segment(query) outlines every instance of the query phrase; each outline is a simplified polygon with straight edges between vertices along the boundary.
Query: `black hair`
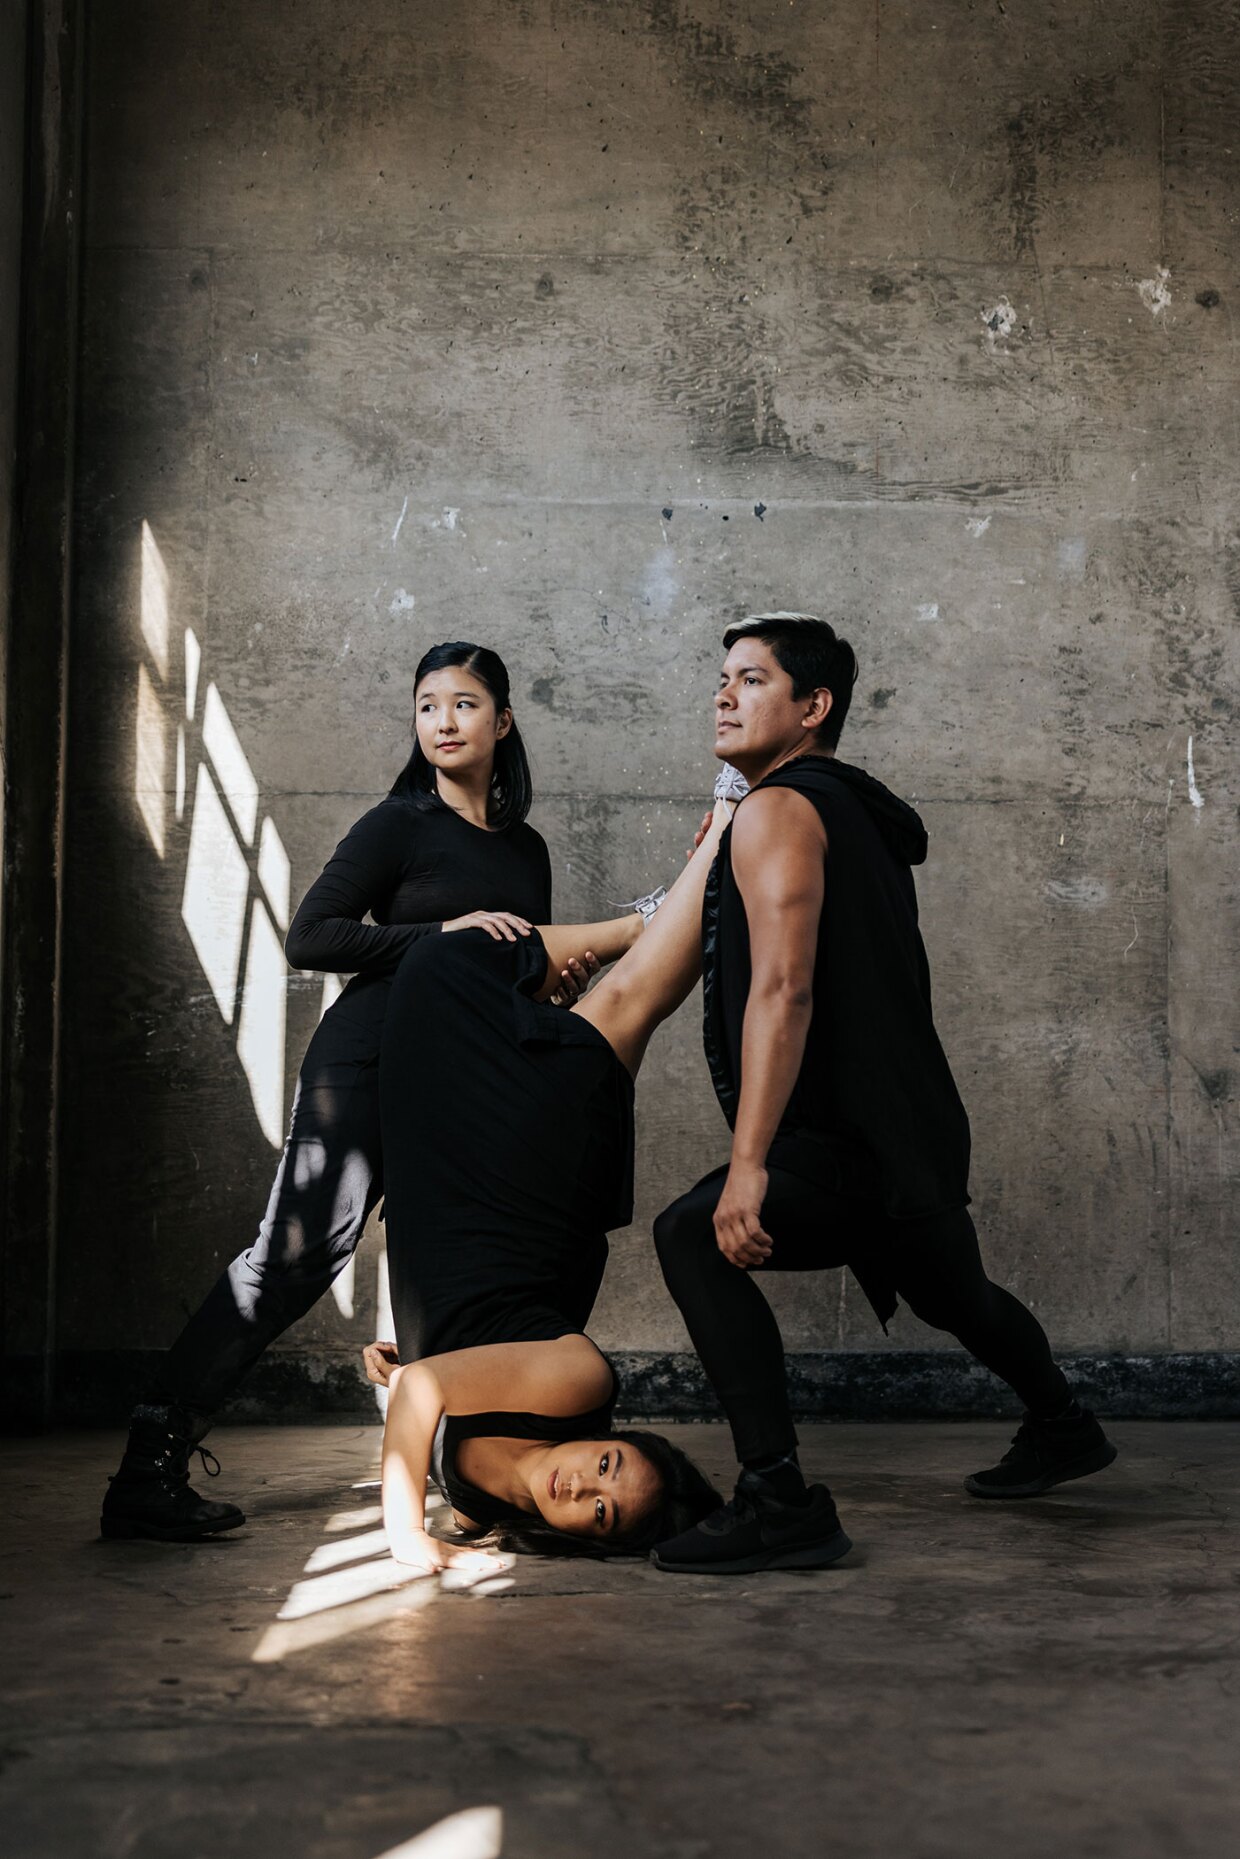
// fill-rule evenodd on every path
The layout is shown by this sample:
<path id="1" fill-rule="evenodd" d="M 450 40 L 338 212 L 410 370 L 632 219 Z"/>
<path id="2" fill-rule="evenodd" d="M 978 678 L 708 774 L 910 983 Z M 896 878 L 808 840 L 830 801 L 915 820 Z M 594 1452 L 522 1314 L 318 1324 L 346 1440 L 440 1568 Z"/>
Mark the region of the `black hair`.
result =
<path id="1" fill-rule="evenodd" d="M 650 1462 L 660 1483 L 656 1503 L 633 1527 L 619 1536 L 597 1537 L 559 1531 L 539 1516 L 515 1510 L 481 1536 L 469 1539 L 510 1553 L 603 1558 L 645 1555 L 655 1545 L 683 1532 L 720 1507 L 724 1500 L 690 1458 L 661 1435 L 643 1430 L 625 1429 L 598 1436 L 632 1446 Z"/>
<path id="2" fill-rule="evenodd" d="M 849 641 L 838 636 L 831 624 L 815 616 L 797 613 L 777 612 L 751 615 L 726 627 L 722 639 L 728 649 L 741 638 L 756 637 L 767 642 L 778 664 L 792 679 L 794 699 L 806 697 L 823 686 L 831 692 L 832 704 L 828 717 L 816 733 L 819 741 L 833 750 L 838 744 L 858 674 L 857 657 Z"/>
<path id="3" fill-rule="evenodd" d="M 490 795 L 488 799 L 488 821 L 497 831 L 517 825 L 527 818 L 534 796 L 527 753 L 515 720 L 506 734 L 497 742 Z M 493 649 L 468 642 L 446 642 L 431 647 L 418 663 L 414 678 L 414 698 L 423 679 L 436 671 L 461 666 L 486 686 L 499 712 L 510 707 L 509 675 L 503 661 Z M 438 794 L 434 767 L 426 758 L 417 739 L 415 721 L 412 753 L 392 786 L 389 797 L 402 800 L 420 811 L 445 806 Z"/>

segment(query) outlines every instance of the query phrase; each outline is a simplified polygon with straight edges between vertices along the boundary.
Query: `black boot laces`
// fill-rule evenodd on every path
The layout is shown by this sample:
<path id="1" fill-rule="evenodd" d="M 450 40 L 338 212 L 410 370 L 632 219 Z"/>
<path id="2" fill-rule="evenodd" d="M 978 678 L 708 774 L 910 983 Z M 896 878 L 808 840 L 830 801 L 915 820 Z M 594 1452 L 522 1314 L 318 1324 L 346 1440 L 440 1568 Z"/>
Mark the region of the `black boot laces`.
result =
<path id="1" fill-rule="evenodd" d="M 202 1469 L 207 1476 L 216 1477 L 220 1474 L 221 1467 L 217 1457 L 210 1450 L 200 1444 L 193 1447 L 192 1451 L 198 1455 L 202 1463 Z"/>

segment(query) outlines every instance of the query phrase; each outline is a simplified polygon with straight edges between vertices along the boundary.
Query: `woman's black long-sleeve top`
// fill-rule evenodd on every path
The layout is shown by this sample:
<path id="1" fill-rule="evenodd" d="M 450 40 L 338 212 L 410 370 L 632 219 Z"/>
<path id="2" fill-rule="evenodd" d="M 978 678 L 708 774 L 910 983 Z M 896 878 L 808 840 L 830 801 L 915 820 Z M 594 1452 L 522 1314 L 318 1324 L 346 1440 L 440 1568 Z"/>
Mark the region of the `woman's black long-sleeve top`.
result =
<path id="1" fill-rule="evenodd" d="M 387 987 L 406 950 L 420 937 L 441 932 L 444 922 L 480 910 L 509 911 L 538 924 L 551 921 L 551 876 L 549 854 L 540 833 L 525 823 L 494 833 L 475 826 L 442 804 L 422 811 L 391 797 L 370 808 L 347 833 L 301 903 L 286 937 L 286 955 L 292 967 L 353 975 L 338 1004 L 354 1015 L 363 1007 L 375 1009 L 380 1023 Z"/>

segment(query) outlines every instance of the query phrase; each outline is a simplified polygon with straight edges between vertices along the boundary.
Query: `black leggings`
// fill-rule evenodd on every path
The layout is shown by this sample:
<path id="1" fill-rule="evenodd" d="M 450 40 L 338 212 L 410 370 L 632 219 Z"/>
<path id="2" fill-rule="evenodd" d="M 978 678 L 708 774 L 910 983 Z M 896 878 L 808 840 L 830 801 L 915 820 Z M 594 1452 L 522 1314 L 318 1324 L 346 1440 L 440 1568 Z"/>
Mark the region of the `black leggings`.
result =
<path id="1" fill-rule="evenodd" d="M 269 1344 L 311 1309 L 353 1256 L 369 1215 L 383 1193 L 378 1078 L 383 995 L 356 1011 L 348 998 L 329 1009 L 311 1040 L 298 1082 L 288 1138 L 255 1243 L 232 1260 L 161 1362 L 152 1392 L 155 1397 L 210 1415 L 228 1399 Z"/>
<path id="2" fill-rule="evenodd" d="M 1070 1400 L 1070 1391 L 1039 1322 L 1019 1300 L 987 1278 L 971 1218 L 965 1208 L 916 1221 L 894 1221 L 867 1204 L 827 1190 L 781 1170 L 771 1168 L 762 1222 L 775 1244 L 765 1270 L 816 1270 L 837 1266 L 878 1246 L 886 1249 L 898 1295 L 920 1319 L 953 1335 L 977 1360 L 1010 1385 L 1029 1409 L 1053 1414 Z M 728 1171 L 720 1167 L 657 1217 L 653 1235 L 666 1283 L 681 1312 L 698 1355 L 730 1422 L 738 1458 L 748 1463 L 787 1454 L 797 1443 L 787 1393 L 782 1341 L 775 1318 L 752 1272 L 731 1264 L 718 1249 L 712 1219 Z"/>

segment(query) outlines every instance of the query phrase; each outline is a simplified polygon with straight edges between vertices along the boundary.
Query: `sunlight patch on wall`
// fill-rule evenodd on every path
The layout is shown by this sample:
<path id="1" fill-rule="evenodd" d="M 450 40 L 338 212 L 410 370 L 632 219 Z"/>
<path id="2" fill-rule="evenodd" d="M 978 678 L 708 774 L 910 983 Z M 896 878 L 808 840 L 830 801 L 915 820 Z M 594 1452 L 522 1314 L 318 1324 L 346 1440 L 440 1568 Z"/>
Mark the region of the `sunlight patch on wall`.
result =
<path id="1" fill-rule="evenodd" d="M 186 699 L 186 719 L 192 721 L 195 715 L 197 688 L 201 659 L 201 649 L 193 629 L 187 628 L 185 632 L 184 648 Z"/>
<path id="2" fill-rule="evenodd" d="M 290 898 L 291 870 L 289 859 L 273 821 L 267 815 L 263 821 L 260 837 L 258 860 L 258 875 L 276 924 L 287 932 L 290 916 Z"/>
<path id="3" fill-rule="evenodd" d="M 343 1317 L 350 1320 L 355 1316 L 356 1251 L 355 1252 L 331 1284 L 331 1293 L 338 1309 Z"/>
<path id="4" fill-rule="evenodd" d="M 168 574 L 160 551 L 148 523 L 143 520 L 141 532 L 140 571 L 140 620 L 142 635 L 151 654 L 161 680 L 166 680 L 168 673 L 169 631 Z"/>
<path id="5" fill-rule="evenodd" d="M 233 1020 L 249 889 L 249 869 L 205 765 L 199 763 L 181 914 L 224 1021 L 230 1025 Z"/>
<path id="6" fill-rule="evenodd" d="M 237 1052 L 247 1077 L 255 1112 L 264 1135 L 276 1149 L 284 1147 L 284 1080 L 286 1013 L 286 968 L 282 946 L 263 905 L 255 900 L 251 913 L 250 935 L 237 1038 Z"/>
<path id="7" fill-rule="evenodd" d="M 166 752 L 164 718 L 161 702 L 145 666 L 140 664 L 139 671 L 136 725 L 135 797 L 153 846 L 161 860 L 165 855 L 165 806 Z"/>
<path id="8" fill-rule="evenodd" d="M 210 756 L 225 797 L 246 843 L 252 845 L 257 824 L 258 804 L 258 785 L 217 687 L 211 682 L 207 690 L 202 731 L 203 742 Z"/>

